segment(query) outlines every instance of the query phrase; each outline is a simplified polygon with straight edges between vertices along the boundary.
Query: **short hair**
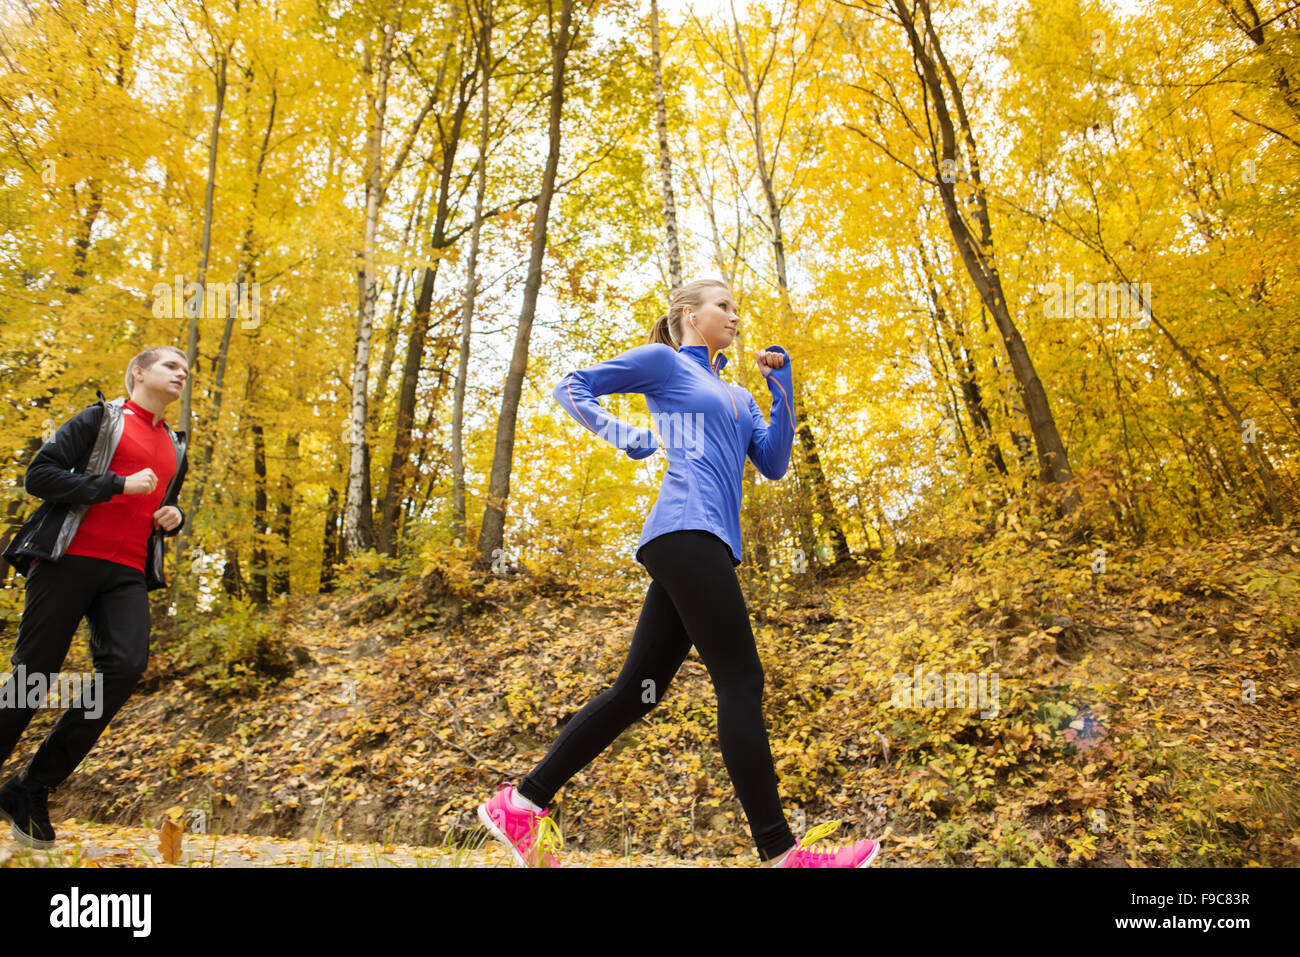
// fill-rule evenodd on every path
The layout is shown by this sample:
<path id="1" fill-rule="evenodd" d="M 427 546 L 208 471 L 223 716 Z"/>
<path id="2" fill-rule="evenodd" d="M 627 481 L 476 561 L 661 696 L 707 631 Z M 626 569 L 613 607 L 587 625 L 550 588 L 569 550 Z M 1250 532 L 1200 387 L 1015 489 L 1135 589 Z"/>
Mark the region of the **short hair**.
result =
<path id="1" fill-rule="evenodd" d="M 145 350 L 134 357 L 127 366 L 124 379 L 128 397 L 132 394 L 134 387 L 133 369 L 138 366 L 146 370 L 152 367 L 163 352 L 173 352 L 185 359 L 188 365 L 188 357 L 185 351 L 173 346 L 157 346 Z"/>

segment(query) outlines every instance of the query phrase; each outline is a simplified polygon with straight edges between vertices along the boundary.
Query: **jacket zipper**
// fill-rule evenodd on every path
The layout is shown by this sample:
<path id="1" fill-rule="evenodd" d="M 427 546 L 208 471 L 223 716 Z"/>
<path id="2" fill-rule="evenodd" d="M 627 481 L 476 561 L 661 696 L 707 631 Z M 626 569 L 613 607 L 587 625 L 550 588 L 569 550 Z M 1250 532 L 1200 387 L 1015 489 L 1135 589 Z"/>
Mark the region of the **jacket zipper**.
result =
<path id="1" fill-rule="evenodd" d="M 734 397 L 725 383 L 721 383 L 720 376 L 712 363 L 710 367 L 713 372 L 716 380 L 722 384 L 733 406 L 733 421 L 738 420 L 738 410 L 735 403 Z M 718 355 L 722 353 L 714 353 Z"/>
<path id="2" fill-rule="evenodd" d="M 109 403 L 103 398 L 102 393 L 97 393 L 103 406 L 103 411 L 99 431 L 96 437 L 96 441 L 82 466 L 82 474 L 87 474 L 99 440 L 109 430 L 109 436 L 104 447 L 102 466 L 105 471 L 111 462 L 121 436 L 119 431 L 115 442 L 110 434 L 123 423 L 120 414 L 115 423 L 110 423 Z M 61 558 L 75 536 L 76 531 L 90 506 L 78 506 L 69 506 L 69 511 L 57 535 L 51 551 L 52 561 Z M 69 523 L 73 523 L 61 550 L 58 546 L 65 533 L 69 528 Z M 102 472 L 95 472 L 89 474 L 102 474 Z"/>
<path id="3" fill-rule="evenodd" d="M 164 504 L 171 496 L 172 491 L 181 473 L 181 469 L 187 447 L 188 435 L 183 440 L 175 433 L 171 434 L 176 437 L 174 451 L 177 458 L 176 469 L 164 495 L 163 500 Z M 156 553 L 159 559 L 155 568 L 155 574 L 159 581 L 163 581 L 164 579 L 161 555 L 158 550 L 161 546 L 161 530 L 156 530 L 150 538 L 156 538 L 155 547 L 150 549 L 150 553 L 147 557 L 148 562 L 153 563 Z"/>
<path id="4" fill-rule="evenodd" d="M 95 445 L 103 434 L 108 414 L 107 404 L 101 393 L 96 392 L 99 396 L 103 410 L 96 438 L 86 456 L 80 464 L 80 474 L 85 474 L 94 450 Z M 57 560 L 59 556 L 55 556 L 59 539 L 68 521 L 72 520 L 74 506 L 68 505 L 63 520 L 60 525 L 50 549 L 52 560 Z M 32 547 L 40 537 L 51 516 L 53 508 L 43 516 L 39 525 L 27 538 L 23 547 L 28 548 Z"/>

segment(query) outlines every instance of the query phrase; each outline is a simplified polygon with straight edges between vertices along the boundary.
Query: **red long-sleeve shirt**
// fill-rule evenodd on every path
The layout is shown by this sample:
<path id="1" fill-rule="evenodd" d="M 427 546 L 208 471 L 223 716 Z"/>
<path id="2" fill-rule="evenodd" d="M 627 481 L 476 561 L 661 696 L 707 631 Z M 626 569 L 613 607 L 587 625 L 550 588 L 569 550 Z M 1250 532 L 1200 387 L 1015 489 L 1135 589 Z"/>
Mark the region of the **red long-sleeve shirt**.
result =
<path id="1" fill-rule="evenodd" d="M 158 478 L 155 490 L 149 494 L 116 494 L 106 502 L 90 505 L 65 553 L 98 558 L 127 565 L 144 573 L 148 539 L 153 529 L 153 515 L 160 507 L 177 467 L 175 450 L 162 417 L 154 424 L 154 414 L 128 398 L 123 407 L 123 433 L 107 470 L 125 478 L 145 468 L 152 468 Z"/>

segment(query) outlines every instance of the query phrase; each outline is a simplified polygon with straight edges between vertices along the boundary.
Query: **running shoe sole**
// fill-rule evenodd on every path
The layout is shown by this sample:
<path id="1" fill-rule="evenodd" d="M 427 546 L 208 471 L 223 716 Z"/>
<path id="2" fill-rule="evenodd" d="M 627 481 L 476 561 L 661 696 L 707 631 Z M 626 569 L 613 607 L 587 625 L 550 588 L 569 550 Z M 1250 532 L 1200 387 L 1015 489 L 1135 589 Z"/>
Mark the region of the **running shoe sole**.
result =
<path id="1" fill-rule="evenodd" d="M 54 846 L 56 842 L 37 839 L 22 831 L 10 815 L 0 808 L 0 817 L 11 824 L 11 829 L 15 839 L 20 843 L 28 847 L 39 849 L 46 849 Z"/>
<path id="2" fill-rule="evenodd" d="M 505 834 L 488 816 L 486 802 L 477 807 L 477 815 L 483 825 L 496 840 L 509 850 L 519 867 L 527 867 L 527 863 L 514 845 Z"/>

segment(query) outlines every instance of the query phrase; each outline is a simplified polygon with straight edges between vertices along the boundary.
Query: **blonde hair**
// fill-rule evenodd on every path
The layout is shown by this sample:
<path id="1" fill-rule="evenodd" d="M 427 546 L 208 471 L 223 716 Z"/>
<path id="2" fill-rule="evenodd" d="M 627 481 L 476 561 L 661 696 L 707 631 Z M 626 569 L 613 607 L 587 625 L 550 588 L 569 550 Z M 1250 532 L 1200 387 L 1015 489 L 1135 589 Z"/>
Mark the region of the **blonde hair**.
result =
<path id="1" fill-rule="evenodd" d="M 714 287 L 730 290 L 729 286 L 725 281 L 714 279 L 698 279 L 686 283 L 671 292 L 667 312 L 659 317 L 654 324 L 647 339 L 647 343 L 664 343 L 678 350 L 682 337 L 681 325 L 683 310 L 686 306 L 698 307 L 703 303 L 705 291 Z"/>
<path id="2" fill-rule="evenodd" d="M 163 352 L 174 352 L 180 356 L 188 362 L 188 357 L 186 352 L 174 346 L 157 346 L 145 350 L 134 357 L 127 366 L 124 379 L 128 397 L 132 394 L 134 387 L 133 369 L 137 366 L 147 370 L 155 363 Z"/>

